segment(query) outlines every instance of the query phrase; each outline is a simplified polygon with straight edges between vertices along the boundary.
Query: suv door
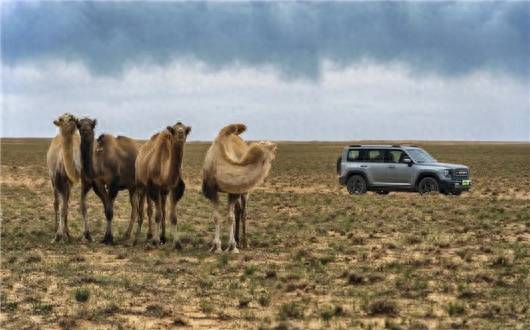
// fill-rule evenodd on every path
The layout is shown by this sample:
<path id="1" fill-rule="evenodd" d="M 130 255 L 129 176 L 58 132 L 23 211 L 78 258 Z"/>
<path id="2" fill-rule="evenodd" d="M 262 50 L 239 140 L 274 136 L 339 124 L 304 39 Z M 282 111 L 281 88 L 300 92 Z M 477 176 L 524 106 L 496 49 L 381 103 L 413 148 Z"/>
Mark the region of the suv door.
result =
<path id="1" fill-rule="evenodd" d="M 387 184 L 385 181 L 386 176 L 387 166 L 384 162 L 385 149 L 364 149 L 362 157 L 363 161 L 360 168 L 363 168 L 368 178 L 368 185 L 373 186 L 379 186 Z"/>
<path id="2" fill-rule="evenodd" d="M 403 150 L 397 149 L 391 149 L 386 151 L 385 157 L 386 173 L 385 181 L 393 185 L 406 187 L 412 185 L 413 168 L 403 161 L 404 159 L 409 157 Z"/>

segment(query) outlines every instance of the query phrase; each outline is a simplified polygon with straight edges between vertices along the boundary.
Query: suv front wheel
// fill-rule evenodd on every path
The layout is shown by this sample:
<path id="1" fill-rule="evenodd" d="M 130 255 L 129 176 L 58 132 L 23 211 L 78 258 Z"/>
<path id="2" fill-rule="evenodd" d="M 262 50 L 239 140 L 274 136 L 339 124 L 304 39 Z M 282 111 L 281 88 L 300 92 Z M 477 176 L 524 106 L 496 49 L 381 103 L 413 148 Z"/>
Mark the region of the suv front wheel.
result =
<path id="1" fill-rule="evenodd" d="M 431 177 L 426 177 L 422 179 L 421 179 L 418 185 L 418 191 L 420 194 L 424 194 L 434 192 L 439 192 L 440 190 L 438 181 L 435 178 Z"/>
<path id="2" fill-rule="evenodd" d="M 362 194 L 366 193 L 367 189 L 367 185 L 366 181 L 363 176 L 359 175 L 353 175 L 348 179 L 347 184 L 347 189 L 350 194 Z"/>

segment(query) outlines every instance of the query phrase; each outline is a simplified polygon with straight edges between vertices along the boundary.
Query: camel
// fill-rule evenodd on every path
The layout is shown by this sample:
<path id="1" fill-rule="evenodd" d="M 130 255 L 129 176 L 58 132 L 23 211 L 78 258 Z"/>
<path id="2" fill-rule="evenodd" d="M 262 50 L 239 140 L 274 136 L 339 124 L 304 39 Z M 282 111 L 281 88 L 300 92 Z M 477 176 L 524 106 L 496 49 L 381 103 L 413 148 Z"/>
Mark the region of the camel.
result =
<path id="1" fill-rule="evenodd" d="M 62 239 L 69 240 L 70 236 L 67 220 L 69 199 L 72 186 L 79 181 L 81 173 L 80 142 L 80 138 L 77 133 L 76 122 L 76 117 L 66 112 L 53 122 L 59 128 L 60 132 L 51 142 L 50 146 L 47 153 L 47 165 L 54 193 L 55 231 L 55 235 L 53 242 L 61 241 Z M 62 200 L 61 213 L 59 217 L 59 205 Z"/>
<path id="2" fill-rule="evenodd" d="M 223 192 L 228 194 L 228 218 L 231 223 L 229 235 L 229 244 L 227 250 L 235 253 L 239 253 L 238 242 L 243 247 L 247 247 L 246 230 L 246 210 L 249 193 L 262 183 L 268 175 L 276 152 L 276 144 L 266 141 L 247 144 L 239 135 L 246 130 L 246 126 L 242 124 L 232 124 L 221 129 L 218 135 L 208 150 L 204 161 L 202 191 L 204 196 L 212 203 L 213 209 L 212 216 L 215 223 L 215 234 L 211 251 L 221 252 L 219 204 L 219 193 Z M 241 220 L 242 232 L 241 242 L 239 242 L 239 219 Z"/>
<path id="3" fill-rule="evenodd" d="M 90 234 L 88 230 L 86 197 L 88 192 L 93 189 L 103 203 L 107 224 L 105 233 L 102 243 L 107 244 L 113 244 L 112 223 L 114 202 L 120 190 L 128 189 L 131 208 L 131 213 L 129 226 L 124 236 L 125 240 L 129 237 L 135 217 L 136 208 L 135 187 L 135 161 L 138 153 L 136 144 L 132 139 L 122 136 L 115 137 L 107 134 L 102 134 L 95 140 L 95 128 L 97 123 L 96 119 L 84 118 L 77 121 L 77 127 L 81 136 L 80 147 L 82 170 L 81 209 L 85 230 L 84 236 L 87 240 L 91 240 Z"/>
<path id="4" fill-rule="evenodd" d="M 138 220 L 135 243 L 139 240 L 143 218 L 143 209 L 145 197 L 154 202 L 155 206 L 155 223 L 152 243 L 157 246 L 166 242 L 165 232 L 166 202 L 169 193 L 170 198 L 169 215 L 173 231 L 173 245 L 175 249 L 181 249 L 181 244 L 178 235 L 176 209 L 177 204 L 184 194 L 185 186 L 182 176 L 182 164 L 185 141 L 191 130 L 190 127 L 179 122 L 152 136 L 150 140 L 140 147 L 136 163 L 136 182 L 138 193 L 137 210 Z"/>

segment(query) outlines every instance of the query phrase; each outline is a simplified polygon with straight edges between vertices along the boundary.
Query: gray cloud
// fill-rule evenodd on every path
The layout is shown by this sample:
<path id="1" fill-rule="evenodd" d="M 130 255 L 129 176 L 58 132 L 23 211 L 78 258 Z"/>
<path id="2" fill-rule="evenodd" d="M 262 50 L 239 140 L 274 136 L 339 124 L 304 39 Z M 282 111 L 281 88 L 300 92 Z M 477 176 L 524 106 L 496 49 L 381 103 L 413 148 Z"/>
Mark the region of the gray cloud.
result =
<path id="1" fill-rule="evenodd" d="M 323 62 L 327 60 L 344 67 L 366 60 L 382 63 L 403 64 L 418 74 L 433 73 L 445 76 L 459 76 L 483 70 L 504 73 L 527 82 L 530 75 L 530 2 L 402 3 L 379 2 L 375 3 L 190 3 L 57 2 L 29 3 L 3 3 L 2 18 L 2 62 L 7 65 L 44 59 L 57 59 L 82 62 L 96 75 L 120 75 L 129 67 L 140 64 L 165 65 L 175 60 L 204 62 L 208 69 L 216 70 L 234 66 L 271 67 L 288 79 L 319 79 Z"/>

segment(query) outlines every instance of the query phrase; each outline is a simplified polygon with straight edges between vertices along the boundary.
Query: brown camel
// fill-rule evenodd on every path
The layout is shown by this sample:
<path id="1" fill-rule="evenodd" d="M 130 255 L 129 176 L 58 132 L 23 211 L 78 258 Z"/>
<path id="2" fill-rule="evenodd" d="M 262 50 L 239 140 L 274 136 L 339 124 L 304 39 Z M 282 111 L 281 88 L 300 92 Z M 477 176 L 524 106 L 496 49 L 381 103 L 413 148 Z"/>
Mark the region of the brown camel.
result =
<path id="1" fill-rule="evenodd" d="M 176 205 L 183 195 L 185 186 L 182 176 L 182 164 L 185 141 L 192 128 L 179 123 L 169 126 L 161 132 L 154 135 L 140 148 L 136 162 L 136 183 L 138 191 L 138 221 L 135 242 L 138 241 L 143 220 L 143 208 L 145 196 L 154 202 L 156 210 L 153 243 L 156 245 L 165 243 L 165 216 L 167 194 L 170 195 L 169 217 L 173 227 L 173 241 L 175 249 L 180 249 L 181 245 L 178 236 L 177 226 Z M 161 233 L 159 228 L 161 225 Z"/>
<path id="2" fill-rule="evenodd" d="M 276 144 L 269 142 L 260 142 L 248 144 L 238 136 L 246 130 L 245 124 L 233 124 L 222 128 L 207 152 L 203 168 L 203 178 L 202 191 L 205 197 L 213 203 L 213 216 L 216 226 L 212 249 L 221 253 L 219 203 L 218 192 L 228 193 L 228 218 L 231 223 L 229 238 L 229 244 L 227 251 L 231 250 L 235 253 L 239 252 L 236 236 L 239 240 L 239 219 L 241 220 L 242 232 L 241 247 L 246 247 L 247 243 L 246 234 L 246 208 L 248 200 L 248 194 L 263 182 L 268 175 L 276 152 Z"/>
<path id="3" fill-rule="evenodd" d="M 62 239 L 69 240 L 70 237 L 67 220 L 68 214 L 68 205 L 70 196 L 71 188 L 80 179 L 81 168 L 80 149 L 79 151 L 80 139 L 76 127 L 76 118 L 72 115 L 67 113 L 62 115 L 52 123 L 59 127 L 60 133 L 52 140 L 47 153 L 47 165 L 54 193 L 55 229 L 56 233 L 53 241 L 59 241 Z M 61 213 L 59 217 L 59 205 L 62 199 L 62 204 Z"/>
<path id="4" fill-rule="evenodd" d="M 95 133 L 96 119 L 84 118 L 77 121 L 77 127 L 80 133 L 81 139 L 80 145 L 82 166 L 81 210 L 85 227 L 84 237 L 90 240 L 90 234 L 88 230 L 86 198 L 88 192 L 93 189 L 103 203 L 107 224 L 106 231 L 102 243 L 109 244 L 113 243 L 112 227 L 113 205 L 119 191 L 125 189 L 129 190 L 129 198 L 131 206 L 131 215 L 128 229 L 125 234 L 125 240 L 129 237 L 135 217 L 136 208 L 135 187 L 135 163 L 138 151 L 136 144 L 132 139 L 122 136 L 115 137 L 111 135 L 103 134 L 94 140 Z"/>

